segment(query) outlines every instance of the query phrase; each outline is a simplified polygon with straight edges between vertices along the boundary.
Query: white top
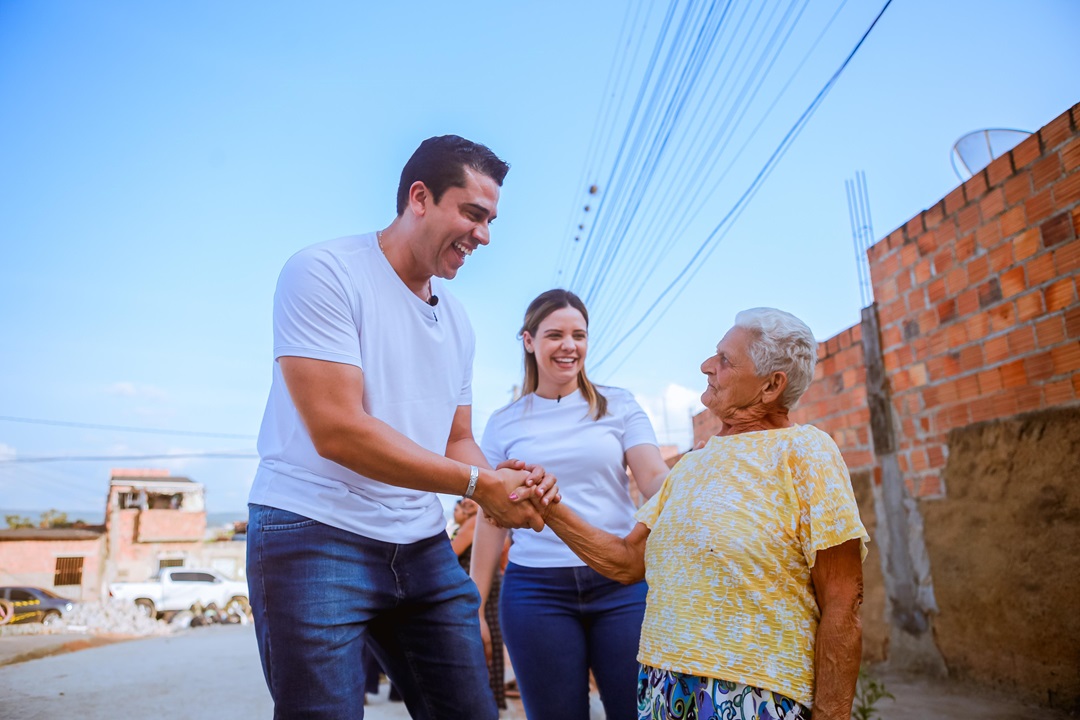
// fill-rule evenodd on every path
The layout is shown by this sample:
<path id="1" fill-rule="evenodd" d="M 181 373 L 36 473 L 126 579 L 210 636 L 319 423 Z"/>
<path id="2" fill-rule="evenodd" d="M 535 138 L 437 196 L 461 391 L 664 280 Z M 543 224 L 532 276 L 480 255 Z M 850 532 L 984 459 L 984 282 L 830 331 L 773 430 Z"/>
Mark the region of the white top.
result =
<path id="1" fill-rule="evenodd" d="M 407 289 L 379 248 L 375 233 L 336 239 L 303 249 L 285 263 L 274 298 L 274 363 L 272 384 L 258 441 L 261 460 L 248 501 L 295 512 L 332 526 L 385 542 L 409 543 L 437 535 L 446 527 L 443 509 L 435 493 L 400 488 L 369 479 L 319 456 L 292 402 L 276 359 L 285 356 L 306 357 L 357 366 L 364 370 L 364 410 L 432 452 L 444 455 L 454 415 L 460 405 L 470 405 L 474 334 L 463 308 L 436 278 L 431 282 L 439 303 L 432 307 Z"/>
<path id="2" fill-rule="evenodd" d="M 636 525 L 634 504 L 630 497 L 625 455 L 628 449 L 637 445 L 658 444 L 650 421 L 630 392 L 619 388 L 598 386 L 597 390 L 608 399 L 608 414 L 595 422 L 589 414 L 588 402 L 579 390 L 557 401 L 530 394 L 499 410 L 489 419 L 481 446 L 491 465 L 513 458 L 538 463 L 557 477 L 563 502 L 594 526 L 623 538 Z M 585 564 L 546 526 L 541 533 L 529 531 L 515 533 L 509 555 L 510 562 L 529 567 L 571 567 Z"/>

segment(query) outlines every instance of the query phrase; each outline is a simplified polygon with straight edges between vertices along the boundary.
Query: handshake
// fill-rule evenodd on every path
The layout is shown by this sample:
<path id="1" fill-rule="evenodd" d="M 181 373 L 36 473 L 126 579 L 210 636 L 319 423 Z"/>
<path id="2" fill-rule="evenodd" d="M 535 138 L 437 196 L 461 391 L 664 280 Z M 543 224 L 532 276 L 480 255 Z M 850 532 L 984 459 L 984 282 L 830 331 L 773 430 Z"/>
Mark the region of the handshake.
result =
<path id="1" fill-rule="evenodd" d="M 561 499 L 555 476 L 548 473 L 541 466 L 528 464 L 521 460 L 511 459 L 501 462 L 495 470 L 482 470 L 473 498 L 481 507 L 488 522 L 502 528 L 529 528 L 538 532 L 544 528 L 547 515 Z"/>

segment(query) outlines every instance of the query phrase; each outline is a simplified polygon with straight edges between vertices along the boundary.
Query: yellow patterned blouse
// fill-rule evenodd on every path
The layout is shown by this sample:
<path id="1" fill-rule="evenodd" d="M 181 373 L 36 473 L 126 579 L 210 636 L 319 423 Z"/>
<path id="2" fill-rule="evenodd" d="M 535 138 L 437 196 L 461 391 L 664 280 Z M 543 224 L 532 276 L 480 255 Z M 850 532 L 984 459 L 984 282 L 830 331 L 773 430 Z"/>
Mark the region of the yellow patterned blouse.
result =
<path id="1" fill-rule="evenodd" d="M 797 426 L 712 438 L 703 449 L 686 454 L 673 469 L 660 492 L 638 511 L 636 518 L 650 528 L 645 555 L 646 578 L 649 587 L 638 661 L 653 667 L 741 683 L 778 692 L 811 708 L 814 689 L 814 645 L 819 613 L 809 573 L 818 551 L 860 537 L 864 559 L 869 538 L 860 520 L 845 463 L 833 439 L 813 426 Z"/>

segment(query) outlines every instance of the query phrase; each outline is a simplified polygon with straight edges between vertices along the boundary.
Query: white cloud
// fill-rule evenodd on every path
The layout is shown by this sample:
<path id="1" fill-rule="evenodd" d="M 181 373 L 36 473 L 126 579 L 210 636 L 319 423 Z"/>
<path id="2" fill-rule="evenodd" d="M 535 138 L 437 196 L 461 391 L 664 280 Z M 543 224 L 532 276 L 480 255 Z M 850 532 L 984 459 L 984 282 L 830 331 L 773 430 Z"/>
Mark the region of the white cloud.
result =
<path id="1" fill-rule="evenodd" d="M 700 402 L 700 390 L 692 389 L 670 382 L 660 393 L 651 395 L 635 395 L 637 400 L 651 420 L 660 443 L 677 445 L 681 449 L 688 449 L 693 441 L 692 416 L 702 411 L 704 407 Z"/>
<path id="2" fill-rule="evenodd" d="M 163 390 L 155 386 L 143 384 L 138 384 L 128 381 L 118 381 L 107 387 L 106 392 L 111 395 L 119 397 L 124 397 L 139 398 L 145 400 L 159 402 L 164 401 L 168 399 L 168 394 Z"/>
<path id="3" fill-rule="evenodd" d="M 106 392 L 111 395 L 125 397 L 134 397 L 137 393 L 134 383 L 128 382 L 116 382 L 107 388 Z"/>
<path id="4" fill-rule="evenodd" d="M 0 460 L 10 460 L 15 458 L 17 454 L 16 449 L 13 447 L 4 443 L 0 443 Z"/>

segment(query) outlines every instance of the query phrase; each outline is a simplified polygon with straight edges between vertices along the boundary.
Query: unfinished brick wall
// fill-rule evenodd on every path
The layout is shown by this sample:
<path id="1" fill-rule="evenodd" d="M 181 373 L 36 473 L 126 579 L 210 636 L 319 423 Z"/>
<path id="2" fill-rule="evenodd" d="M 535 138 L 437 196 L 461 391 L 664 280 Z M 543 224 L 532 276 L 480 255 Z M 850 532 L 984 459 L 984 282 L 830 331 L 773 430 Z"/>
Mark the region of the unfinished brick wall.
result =
<path id="1" fill-rule="evenodd" d="M 1080 104 L 1059 117 L 870 249 L 868 255 L 881 326 L 883 352 L 895 409 L 900 421 L 900 464 L 915 497 L 942 496 L 941 470 L 946 464 L 948 431 L 975 423 L 1073 402 L 1080 394 L 1080 314 L 1076 273 L 1080 267 Z"/>
<path id="2" fill-rule="evenodd" d="M 792 415 L 795 422 L 813 425 L 830 434 L 839 446 L 852 473 L 873 470 L 874 458 L 870 435 L 869 411 L 866 400 L 866 375 L 860 325 L 856 325 L 819 344 L 815 378 Z"/>

